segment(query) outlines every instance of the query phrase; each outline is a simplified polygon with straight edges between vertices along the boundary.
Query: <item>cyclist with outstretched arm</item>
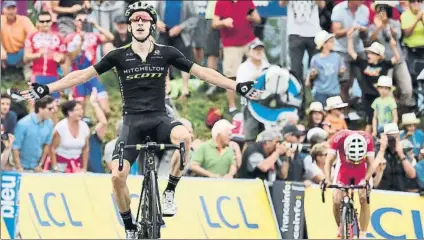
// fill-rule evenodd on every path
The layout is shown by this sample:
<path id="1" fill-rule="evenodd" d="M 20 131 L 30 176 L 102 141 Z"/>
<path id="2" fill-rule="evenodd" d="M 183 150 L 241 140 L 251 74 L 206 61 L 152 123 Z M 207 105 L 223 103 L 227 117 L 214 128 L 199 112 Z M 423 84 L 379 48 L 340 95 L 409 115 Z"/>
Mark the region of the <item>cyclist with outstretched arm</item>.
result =
<path id="1" fill-rule="evenodd" d="M 321 182 L 327 186 L 331 184 L 331 173 L 332 167 L 338 156 L 340 161 L 336 164 L 336 172 L 334 178 L 334 183 L 342 186 L 357 185 L 362 185 L 364 186 L 369 183 L 371 178 L 378 166 L 378 162 L 375 160 L 374 143 L 371 135 L 363 131 L 342 130 L 336 133 L 331 139 L 330 148 L 328 152 L 324 169 L 325 176 L 326 178 Z M 366 189 L 360 189 L 359 192 L 361 208 L 359 221 L 361 237 L 365 237 L 370 218 L 370 207 L 366 200 Z M 333 212 L 337 225 L 340 226 L 340 206 L 343 192 L 340 190 L 334 190 L 333 203 Z"/>
<path id="2" fill-rule="evenodd" d="M 122 171 L 118 170 L 118 144 L 123 141 L 125 145 L 133 145 L 141 143 L 149 135 L 153 141 L 176 144 L 184 141 L 186 149 L 190 149 L 191 135 L 183 125 L 167 116 L 165 104 L 165 79 L 168 69 L 171 65 L 183 71 L 188 72 L 212 84 L 231 90 L 236 91 L 243 96 L 252 99 L 258 99 L 261 92 L 252 87 L 254 82 L 238 83 L 223 76 L 214 70 L 200 66 L 185 58 L 183 54 L 174 47 L 156 44 L 149 38 L 156 28 L 157 14 L 153 6 L 145 2 L 137 2 L 128 6 L 125 13 L 128 23 L 128 30 L 132 36 L 132 43 L 128 45 L 114 50 L 104 56 L 100 62 L 85 69 L 72 72 L 60 80 L 48 85 L 32 83 L 30 89 L 20 93 L 27 99 L 36 99 L 44 97 L 50 93 L 60 91 L 83 83 L 115 67 L 119 80 L 123 106 L 123 126 L 113 155 L 112 170 L 112 179 L 114 196 L 125 226 L 127 239 L 135 239 L 137 228 L 133 221 L 130 208 L 130 196 L 126 181 L 131 165 L 137 157 L 138 153 L 136 149 L 124 149 L 124 166 Z M 176 212 L 176 206 L 174 198 L 176 186 L 182 174 L 180 168 L 179 151 L 175 151 L 171 161 L 172 166 L 168 184 L 163 194 L 163 216 L 173 216 Z M 185 160 L 190 156 L 187 150 Z"/>

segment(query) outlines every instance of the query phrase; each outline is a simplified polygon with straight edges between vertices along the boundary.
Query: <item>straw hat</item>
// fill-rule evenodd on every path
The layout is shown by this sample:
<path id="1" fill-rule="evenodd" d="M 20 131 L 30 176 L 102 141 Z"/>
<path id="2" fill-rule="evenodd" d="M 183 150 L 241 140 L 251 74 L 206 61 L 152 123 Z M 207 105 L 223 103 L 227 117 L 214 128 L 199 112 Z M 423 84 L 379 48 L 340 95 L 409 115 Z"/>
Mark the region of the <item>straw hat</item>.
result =
<path id="1" fill-rule="evenodd" d="M 389 123 L 384 125 L 384 134 L 388 134 L 388 135 L 392 134 L 396 134 L 400 133 L 398 126 L 396 123 Z"/>
<path id="2" fill-rule="evenodd" d="M 343 102 L 343 101 L 340 96 L 335 96 L 333 97 L 327 98 L 326 103 L 326 110 L 328 111 L 334 109 L 338 109 L 343 108 L 348 106 L 348 104 Z"/>
<path id="3" fill-rule="evenodd" d="M 385 47 L 381 44 L 378 42 L 373 42 L 371 46 L 367 48 L 365 48 L 365 51 L 371 52 L 375 54 L 380 55 L 382 57 L 384 57 L 385 49 Z"/>
<path id="4" fill-rule="evenodd" d="M 394 88 L 392 81 L 393 83 L 392 78 L 391 78 L 387 76 L 380 76 L 377 83 L 373 86 L 377 87 L 375 88 L 380 87 L 388 87 L 392 89 L 390 90 L 395 90 L 395 86 Z"/>
<path id="5" fill-rule="evenodd" d="M 322 30 L 315 36 L 314 41 L 318 50 L 321 49 L 324 44 L 330 39 L 334 37 L 334 34 L 331 34 L 324 30 Z"/>
<path id="6" fill-rule="evenodd" d="M 420 123 L 420 119 L 417 118 L 415 113 L 407 113 L 402 115 L 402 121 L 401 125 L 402 127 L 406 125 L 414 124 L 418 124 Z"/>
<path id="7" fill-rule="evenodd" d="M 325 112 L 324 113 L 324 108 L 321 102 L 312 102 L 309 107 L 310 112 L 320 112 L 324 114 Z"/>

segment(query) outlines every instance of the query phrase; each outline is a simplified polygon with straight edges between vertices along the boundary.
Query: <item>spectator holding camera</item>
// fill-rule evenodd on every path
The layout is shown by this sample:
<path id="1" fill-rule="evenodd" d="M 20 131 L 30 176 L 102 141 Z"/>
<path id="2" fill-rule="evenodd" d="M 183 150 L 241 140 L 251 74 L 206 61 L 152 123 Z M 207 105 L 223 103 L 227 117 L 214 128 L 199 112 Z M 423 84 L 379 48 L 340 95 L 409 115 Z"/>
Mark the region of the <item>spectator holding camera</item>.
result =
<path id="1" fill-rule="evenodd" d="M 75 31 L 74 18 L 74 14 L 75 14 L 83 9 L 90 9 L 90 0 L 71 0 L 73 1 L 65 0 L 55 0 L 57 1 L 52 1 L 51 5 L 53 12 L 57 14 L 57 22 L 60 33 L 65 36 L 74 32 Z"/>
<path id="2" fill-rule="evenodd" d="M 10 110 L 12 99 L 9 94 L 3 93 L 2 92 L 0 101 L 1 103 L 0 113 L 1 119 L 2 124 L 6 133 L 10 133 L 12 134 L 14 133 L 17 121 L 17 114 L 14 112 Z"/>
<path id="3" fill-rule="evenodd" d="M 64 39 L 57 33 L 51 30 L 52 22 L 52 16 L 47 12 L 40 12 L 37 19 L 37 24 L 38 31 L 28 36 L 25 45 L 24 61 L 33 63 L 32 72 L 32 77 L 31 81 L 40 84 L 47 84 L 52 83 L 58 80 L 58 73 L 57 69 L 59 64 L 65 63 L 65 59 L 66 47 Z M 51 95 L 56 99 L 60 99 L 60 94 L 56 92 Z"/>
<path id="4" fill-rule="evenodd" d="M 195 150 L 193 154 L 190 168 L 193 173 L 198 176 L 218 178 L 224 177 L 225 178 L 233 178 L 237 172 L 237 168 L 234 151 L 229 145 L 231 140 L 233 125 L 228 120 L 222 119 L 215 123 L 212 129 L 212 139 L 203 143 Z"/>
<path id="5" fill-rule="evenodd" d="M 380 141 L 380 148 L 376 158 L 377 162 L 385 162 L 386 166 L 380 183 L 377 188 L 383 190 L 402 191 L 406 191 L 410 189 L 416 188 L 416 184 L 415 180 L 416 176 L 416 172 L 410 161 L 407 156 L 404 152 L 402 145 L 400 141 L 399 130 L 397 124 L 393 123 L 389 123 L 384 126 L 384 134 L 382 134 Z"/>
<path id="6" fill-rule="evenodd" d="M 275 181 L 278 174 L 282 179 L 285 171 L 282 167 L 282 162 L 280 158 L 288 153 L 288 148 L 286 144 L 282 143 L 283 137 L 278 129 L 268 129 L 259 134 L 256 143 L 250 144 L 247 147 L 242 156 L 242 163 L 238 173 L 239 178 L 252 179 L 259 178 L 271 182 Z"/>
<path id="7" fill-rule="evenodd" d="M 13 151 L 16 170 L 20 172 L 27 171 L 41 172 L 43 168 L 44 163 L 49 152 L 49 147 L 52 141 L 53 124 L 52 117 L 54 109 L 54 101 L 52 97 L 48 96 L 35 101 L 34 108 L 36 110 L 20 120 L 17 124 L 15 135 L 16 139 L 13 145 Z"/>
<path id="8" fill-rule="evenodd" d="M 402 53 L 400 41 L 402 34 L 401 28 L 399 20 L 394 20 L 392 17 L 393 7 L 388 4 L 387 1 L 376 1 L 375 6 L 376 14 L 372 23 L 369 28 L 370 41 L 377 41 L 385 47 L 384 58 L 387 59 L 391 59 L 395 56 L 395 52 L 391 48 L 391 39 L 393 38 L 396 42 L 396 47 L 399 54 L 399 63 L 394 65 L 393 71 L 389 71 L 389 76 L 396 80 L 397 85 L 400 90 L 400 103 L 405 106 L 414 106 L 415 104 L 412 94 L 412 81 L 404 55 Z"/>
<path id="9" fill-rule="evenodd" d="M 97 61 L 97 50 L 100 45 L 107 42 L 113 41 L 114 37 L 113 34 L 106 29 L 102 27 L 91 19 L 89 19 L 86 11 L 83 10 L 75 14 L 75 25 L 76 29 L 75 33 L 68 35 L 66 39 L 67 45 L 67 50 L 71 61 L 72 71 L 84 69 L 96 63 Z M 105 114 L 108 115 L 110 111 L 108 95 L 103 85 L 97 76 L 84 83 L 74 87 L 74 99 L 81 102 L 84 106 L 90 94 L 95 87 L 97 89 L 98 97 L 98 101 Z M 99 33 L 92 32 L 95 28 Z"/>
<path id="10" fill-rule="evenodd" d="M 283 170 L 282 179 L 289 181 L 295 181 L 299 182 L 303 181 L 306 186 L 310 186 L 312 181 L 318 184 L 324 179 L 324 174 L 322 174 L 316 164 L 313 164 L 313 160 L 311 156 L 306 153 L 305 149 L 301 143 L 301 139 L 305 132 L 299 130 L 299 128 L 294 125 L 287 125 L 283 127 L 282 131 L 285 142 L 288 148 L 288 152 L 286 154 L 282 159 L 283 163 Z"/>
<path id="11" fill-rule="evenodd" d="M 407 113 L 402 115 L 402 119 L 401 126 L 402 127 L 404 131 L 400 134 L 400 140 L 407 139 L 411 142 L 413 146 L 413 150 L 415 157 L 418 157 L 422 148 L 424 148 L 424 133 L 422 129 L 417 128 L 420 121 L 421 120 L 416 117 L 415 113 Z"/>

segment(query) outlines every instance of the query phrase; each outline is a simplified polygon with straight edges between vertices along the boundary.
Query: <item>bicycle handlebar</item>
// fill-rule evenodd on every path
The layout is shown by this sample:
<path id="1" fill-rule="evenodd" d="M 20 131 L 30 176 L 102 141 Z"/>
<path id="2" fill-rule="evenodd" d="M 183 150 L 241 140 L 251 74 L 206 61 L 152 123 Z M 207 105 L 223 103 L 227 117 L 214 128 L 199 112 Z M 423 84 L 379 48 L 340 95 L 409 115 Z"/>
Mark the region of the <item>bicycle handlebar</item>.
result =
<path id="1" fill-rule="evenodd" d="M 176 149 L 174 150 L 179 150 L 180 154 L 180 170 L 184 170 L 185 166 L 185 146 L 184 142 L 181 142 L 180 145 L 168 144 L 159 144 L 155 142 L 148 142 L 144 144 L 129 145 L 125 145 L 123 141 L 118 144 L 119 150 L 119 165 L 118 170 L 122 172 L 123 166 L 123 157 L 124 149 L 136 149 L 137 151 L 144 150 L 148 151 L 161 150 L 159 151 L 171 150 Z"/>
<path id="2" fill-rule="evenodd" d="M 321 185 L 322 201 L 324 204 L 325 202 L 325 192 L 326 188 L 339 189 L 343 190 L 346 192 L 348 192 L 348 190 L 361 189 L 366 189 L 366 200 L 369 205 L 370 200 L 370 196 L 369 198 L 370 192 L 370 188 L 371 188 L 368 182 L 368 180 L 366 184 L 367 185 L 352 185 L 344 186 L 336 185 L 332 185 L 324 186 L 326 185 Z"/>

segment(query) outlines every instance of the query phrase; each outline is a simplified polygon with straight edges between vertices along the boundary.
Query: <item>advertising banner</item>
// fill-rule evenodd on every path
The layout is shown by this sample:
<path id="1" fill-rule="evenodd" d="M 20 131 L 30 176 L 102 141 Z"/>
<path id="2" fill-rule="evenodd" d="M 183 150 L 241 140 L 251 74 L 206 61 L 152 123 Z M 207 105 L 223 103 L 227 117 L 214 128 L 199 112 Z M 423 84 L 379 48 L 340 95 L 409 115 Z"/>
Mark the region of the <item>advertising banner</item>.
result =
<path id="1" fill-rule="evenodd" d="M 20 225 L 22 238 L 58 238 L 111 239 L 124 238 L 124 229 L 118 209 L 112 193 L 111 175 L 25 175 L 22 181 L 21 198 L 23 203 L 20 218 Z M 162 228 L 162 238 L 168 238 L 200 239 L 211 238 L 215 239 L 224 238 L 252 239 L 256 238 L 275 239 L 280 237 L 277 224 L 274 220 L 271 204 L 267 196 L 263 182 L 256 180 L 218 180 L 198 178 L 183 178 L 177 186 L 176 199 L 178 208 L 176 216 L 164 219 L 166 225 Z M 131 197 L 131 208 L 134 216 L 137 212 L 138 201 L 141 188 L 142 178 L 138 176 L 130 176 L 127 182 L 129 186 Z M 160 179 L 159 185 L 160 193 L 165 189 L 168 179 Z"/>
<path id="2" fill-rule="evenodd" d="M 271 196 L 275 212 L 282 238 L 283 239 L 304 239 L 304 194 L 305 189 L 303 184 L 294 182 L 275 181 L 271 189 Z"/>
<path id="3" fill-rule="evenodd" d="M 2 172 L 1 175 L 0 191 L 1 193 L 1 223 L 1 239 L 15 239 L 18 235 L 18 228 L 19 204 L 20 204 L 19 197 L 19 191 L 21 183 L 21 174 L 12 172 Z"/>
<path id="4" fill-rule="evenodd" d="M 424 198 L 417 194 L 396 192 L 372 190 L 370 197 L 371 218 L 367 231 L 368 233 L 367 238 L 384 239 L 424 239 L 423 229 L 424 217 Z M 322 203 L 321 198 L 321 192 L 319 188 L 308 188 L 305 193 L 305 210 L 308 235 L 309 239 L 333 239 L 337 237 L 337 227 L 333 216 L 332 205 L 332 190 L 326 191 L 326 203 Z M 355 206 L 360 214 L 360 207 L 359 200 L 356 193 L 355 202 Z"/>

